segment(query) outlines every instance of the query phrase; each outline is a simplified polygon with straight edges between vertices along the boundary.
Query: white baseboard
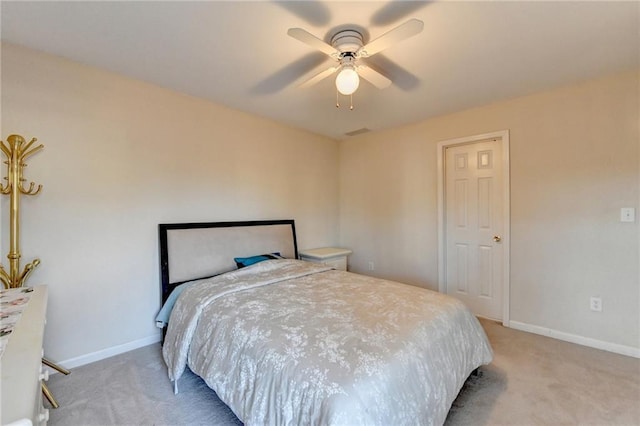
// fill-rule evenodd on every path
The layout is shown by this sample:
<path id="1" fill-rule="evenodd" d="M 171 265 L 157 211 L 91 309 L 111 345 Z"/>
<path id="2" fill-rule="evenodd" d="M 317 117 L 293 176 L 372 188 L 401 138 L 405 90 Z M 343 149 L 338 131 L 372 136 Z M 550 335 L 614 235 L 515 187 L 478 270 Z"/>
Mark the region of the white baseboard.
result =
<path id="1" fill-rule="evenodd" d="M 611 352 L 636 358 L 640 358 L 640 348 L 622 345 L 599 340 L 582 336 L 559 331 L 552 329 L 511 320 L 508 326 L 515 329 L 549 337 L 581 345 Z"/>
<path id="2" fill-rule="evenodd" d="M 98 361 L 136 349 L 156 343 L 161 341 L 161 334 L 157 334 L 120 345 L 108 348 L 74 358 L 62 361 L 55 361 L 56 363 L 65 368 L 70 369 Z M 56 371 L 50 368 L 50 373 L 55 373 Z"/>

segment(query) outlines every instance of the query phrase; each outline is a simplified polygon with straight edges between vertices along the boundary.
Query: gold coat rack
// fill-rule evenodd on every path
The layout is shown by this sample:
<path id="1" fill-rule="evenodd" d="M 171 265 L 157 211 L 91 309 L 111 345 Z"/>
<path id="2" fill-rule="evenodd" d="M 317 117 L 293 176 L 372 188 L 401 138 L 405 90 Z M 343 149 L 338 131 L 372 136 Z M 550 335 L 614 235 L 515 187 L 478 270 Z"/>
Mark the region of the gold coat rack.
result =
<path id="1" fill-rule="evenodd" d="M 10 195 L 10 245 L 8 257 L 9 261 L 9 273 L 0 263 L 0 280 L 5 288 L 13 288 L 22 287 L 33 270 L 40 264 L 40 260 L 36 258 L 25 266 L 20 273 L 20 257 L 21 257 L 19 240 L 20 222 L 20 195 L 36 195 L 42 190 L 42 184 L 37 186 L 31 181 L 27 190 L 24 185 L 23 170 L 27 165 L 25 162 L 26 158 L 43 149 L 44 145 L 32 146 L 38 140 L 33 137 L 29 143 L 21 135 L 10 135 L 5 142 L 0 140 L 0 148 L 7 158 L 7 175 L 4 179 L 6 186 L 0 181 L 0 194 Z M 58 408 L 58 404 L 45 383 L 41 382 L 42 392 L 54 408 Z M 43 363 L 66 375 L 71 374 L 68 370 L 42 357 Z"/>
<path id="2" fill-rule="evenodd" d="M 20 273 L 20 259 L 21 255 L 19 241 L 20 220 L 19 211 L 21 195 L 36 195 L 41 191 L 42 185 L 35 186 L 32 181 L 27 189 L 24 185 L 23 170 L 26 166 L 25 159 L 44 148 L 43 144 L 33 147 L 37 139 L 33 138 L 28 144 L 21 135 L 10 135 L 5 142 L 0 140 L 0 148 L 7 158 L 7 175 L 4 179 L 7 185 L 0 183 L 0 193 L 4 195 L 10 195 L 10 250 L 8 255 L 9 263 L 9 273 L 0 263 L 0 278 L 5 288 L 14 288 L 23 286 L 32 271 L 40 264 L 40 259 L 35 259 L 26 265 Z"/>

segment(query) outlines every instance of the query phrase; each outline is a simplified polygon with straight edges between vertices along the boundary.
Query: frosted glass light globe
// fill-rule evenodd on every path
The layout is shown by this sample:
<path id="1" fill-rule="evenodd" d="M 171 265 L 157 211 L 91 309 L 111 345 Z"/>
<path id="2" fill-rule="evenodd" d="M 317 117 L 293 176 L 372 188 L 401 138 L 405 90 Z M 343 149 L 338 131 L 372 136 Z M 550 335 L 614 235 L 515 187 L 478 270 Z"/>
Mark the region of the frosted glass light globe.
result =
<path id="1" fill-rule="evenodd" d="M 335 81 L 337 90 L 344 95 L 350 95 L 354 93 L 357 89 L 359 85 L 359 77 L 354 67 L 352 66 L 344 66 L 337 76 Z"/>

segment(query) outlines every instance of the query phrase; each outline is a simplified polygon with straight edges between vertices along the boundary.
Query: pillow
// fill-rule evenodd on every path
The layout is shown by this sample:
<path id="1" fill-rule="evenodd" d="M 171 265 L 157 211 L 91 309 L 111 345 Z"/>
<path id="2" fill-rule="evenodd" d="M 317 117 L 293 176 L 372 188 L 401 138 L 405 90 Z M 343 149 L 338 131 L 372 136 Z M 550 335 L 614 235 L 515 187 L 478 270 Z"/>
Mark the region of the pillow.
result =
<path id="1" fill-rule="evenodd" d="M 263 261 L 275 259 L 283 259 L 279 252 L 274 253 L 265 254 L 248 257 L 238 257 L 234 258 L 238 269 L 252 265 Z"/>
<path id="2" fill-rule="evenodd" d="M 185 289 L 197 281 L 192 281 L 185 283 L 179 285 L 172 291 L 159 312 L 156 317 L 156 326 L 159 328 L 164 328 L 168 324 L 171 312 L 178 297 Z"/>

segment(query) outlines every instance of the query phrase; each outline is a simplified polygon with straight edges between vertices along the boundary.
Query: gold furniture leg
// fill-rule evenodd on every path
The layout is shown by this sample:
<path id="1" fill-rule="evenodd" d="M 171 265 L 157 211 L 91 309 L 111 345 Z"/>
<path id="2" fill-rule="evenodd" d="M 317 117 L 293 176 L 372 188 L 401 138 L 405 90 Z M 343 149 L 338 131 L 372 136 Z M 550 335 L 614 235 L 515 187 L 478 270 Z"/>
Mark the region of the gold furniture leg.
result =
<path id="1" fill-rule="evenodd" d="M 54 409 L 59 407 L 58 403 L 49 389 L 44 382 L 41 382 L 42 391 L 44 395 Z M 61 373 L 65 375 L 69 375 L 70 371 L 62 367 L 43 357 L 41 359 L 43 364 L 56 370 Z"/>
<path id="2" fill-rule="evenodd" d="M 41 382 L 41 388 L 44 395 L 54 409 L 58 408 L 60 406 L 59 405 L 48 388 L 44 382 Z"/>
<path id="3" fill-rule="evenodd" d="M 43 357 L 42 358 L 42 363 L 52 368 L 65 375 L 69 375 L 70 371 L 62 367 Z"/>

